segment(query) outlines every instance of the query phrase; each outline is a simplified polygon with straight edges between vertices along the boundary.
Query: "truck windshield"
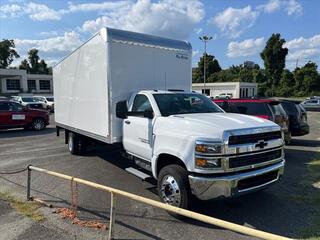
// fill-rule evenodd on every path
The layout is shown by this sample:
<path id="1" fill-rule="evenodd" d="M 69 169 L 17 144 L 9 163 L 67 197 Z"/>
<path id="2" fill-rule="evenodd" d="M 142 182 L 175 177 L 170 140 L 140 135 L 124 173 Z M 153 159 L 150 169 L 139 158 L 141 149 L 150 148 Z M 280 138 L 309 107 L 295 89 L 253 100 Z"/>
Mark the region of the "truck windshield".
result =
<path id="1" fill-rule="evenodd" d="M 156 101 L 162 116 L 168 116 L 178 114 L 202 113 L 209 113 L 224 112 L 220 108 L 213 103 L 210 99 L 203 95 L 197 94 L 175 93 L 170 94 L 170 93 L 166 94 L 166 93 L 162 94 L 158 93 L 153 95 Z"/>

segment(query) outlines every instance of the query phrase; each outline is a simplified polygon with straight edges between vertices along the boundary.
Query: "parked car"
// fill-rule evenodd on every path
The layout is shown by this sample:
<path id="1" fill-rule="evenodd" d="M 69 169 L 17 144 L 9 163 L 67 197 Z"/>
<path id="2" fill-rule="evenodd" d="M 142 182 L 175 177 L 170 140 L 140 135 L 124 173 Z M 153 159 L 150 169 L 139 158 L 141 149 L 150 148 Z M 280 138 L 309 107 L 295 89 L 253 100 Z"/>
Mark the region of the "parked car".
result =
<path id="1" fill-rule="evenodd" d="M 292 136 L 302 136 L 308 134 L 310 130 L 309 126 L 307 122 L 307 114 L 305 110 L 300 106 L 300 102 L 298 102 L 287 100 L 280 100 L 280 101 L 282 105 L 289 117 L 289 132 L 290 130 Z"/>
<path id="2" fill-rule="evenodd" d="M 34 96 L 12 96 L 12 98 L 11 99 L 16 102 L 22 104 L 20 105 L 26 106 L 30 108 L 37 109 L 46 109 L 45 104 L 41 102 L 35 101 L 36 100 L 32 97 Z"/>
<path id="3" fill-rule="evenodd" d="M 313 96 L 306 98 L 306 100 L 316 99 L 320 100 L 320 96 Z"/>
<path id="4" fill-rule="evenodd" d="M 36 102 L 41 102 L 45 104 L 45 108 L 50 111 L 53 112 L 54 112 L 54 97 L 52 96 L 35 96 L 33 97 Z"/>
<path id="5" fill-rule="evenodd" d="M 312 99 L 303 101 L 301 104 L 305 110 L 312 111 L 320 111 L 320 97 L 319 99 L 315 98 Z"/>
<path id="6" fill-rule="evenodd" d="M 216 95 L 216 99 L 230 99 L 234 96 L 233 95 L 232 93 L 223 93 L 219 94 L 217 97 Z"/>
<path id="7" fill-rule="evenodd" d="M 270 99 L 228 99 L 226 100 L 214 100 L 214 102 L 227 112 L 237 113 L 256 116 L 257 117 L 270 120 L 278 124 L 281 128 L 284 134 L 286 144 L 289 144 L 291 140 L 291 134 L 288 128 L 289 124 L 289 117 L 280 103 L 280 102 Z"/>
<path id="8" fill-rule="evenodd" d="M 0 100 L 0 129 L 19 128 L 31 128 L 38 131 L 44 129 L 49 123 L 49 116 L 47 111 L 38 109 L 31 109 L 16 102 L 8 100 Z"/>

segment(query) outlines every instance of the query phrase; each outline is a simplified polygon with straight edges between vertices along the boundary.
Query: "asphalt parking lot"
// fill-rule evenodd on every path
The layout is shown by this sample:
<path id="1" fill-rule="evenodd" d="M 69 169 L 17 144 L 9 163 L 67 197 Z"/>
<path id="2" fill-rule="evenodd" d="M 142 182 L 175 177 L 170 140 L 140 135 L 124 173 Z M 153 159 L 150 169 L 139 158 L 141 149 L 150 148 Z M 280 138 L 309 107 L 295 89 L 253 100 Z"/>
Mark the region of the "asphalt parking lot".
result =
<path id="1" fill-rule="evenodd" d="M 279 183 L 262 192 L 253 194 L 236 199 L 198 202 L 195 211 L 225 220 L 281 235 L 296 238 L 308 239 L 312 237 L 320 236 L 320 185 L 320 179 L 314 179 L 314 169 L 310 163 L 315 160 L 320 160 L 320 112 L 308 112 L 308 120 L 312 132 L 306 136 L 294 138 L 291 145 L 286 148 L 286 157 L 287 163 L 283 180 Z M 23 168 L 30 164 L 124 190 L 146 197 L 157 200 L 156 189 L 153 181 L 143 181 L 123 170 L 128 166 L 127 162 L 114 147 L 102 145 L 90 148 L 86 156 L 74 156 L 70 155 L 64 142 L 64 137 L 57 138 L 55 134 L 55 128 L 53 120 L 46 130 L 39 132 L 20 130 L 7 130 L 0 131 L 0 168 L 1 172 Z M 164 211 L 123 198 L 116 198 L 116 220 L 115 235 L 116 239 L 252 239 L 252 238 L 223 229 L 213 227 L 194 221 L 180 221 L 170 216 Z M 39 197 L 57 206 L 68 206 L 70 202 L 70 183 L 53 177 L 43 175 L 39 173 L 33 173 L 32 180 L 32 195 Z M 86 187 L 79 186 L 79 216 L 83 219 L 93 219 L 108 222 L 108 218 L 110 201 L 109 194 Z M 106 238 L 107 234 L 104 230 L 85 229 L 71 224 L 69 220 L 62 220 L 50 211 L 43 209 L 47 219 L 45 225 L 53 227 L 69 239 L 74 235 L 73 239 L 101 239 Z M 25 194 L 26 172 L 14 175 L 0 175 L 0 191 L 10 192 L 21 196 Z M 315 169 L 320 172 L 318 164 Z M 2 209 L 0 206 L 0 217 Z"/>

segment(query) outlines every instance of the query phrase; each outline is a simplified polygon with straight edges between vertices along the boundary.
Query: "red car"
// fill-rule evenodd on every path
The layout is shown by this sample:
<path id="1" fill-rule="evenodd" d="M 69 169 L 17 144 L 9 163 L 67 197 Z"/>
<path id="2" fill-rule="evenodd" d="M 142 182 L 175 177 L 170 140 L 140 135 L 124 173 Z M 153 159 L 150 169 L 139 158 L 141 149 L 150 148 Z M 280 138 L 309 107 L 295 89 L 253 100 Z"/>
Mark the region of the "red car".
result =
<path id="1" fill-rule="evenodd" d="M 49 114 L 47 111 L 38 109 L 32 109 L 21 105 L 21 104 L 8 100 L 0 100 L 0 129 L 17 128 L 31 128 L 35 130 L 41 130 L 45 128 L 49 123 Z"/>
<path id="2" fill-rule="evenodd" d="M 251 115 L 262 118 L 270 120 L 278 124 L 282 129 L 286 143 L 289 144 L 291 140 L 291 134 L 288 128 L 289 126 L 289 118 L 286 112 L 282 106 L 280 102 L 272 99 L 214 99 L 213 101 L 223 109 L 227 112 L 238 113 L 242 114 Z"/>

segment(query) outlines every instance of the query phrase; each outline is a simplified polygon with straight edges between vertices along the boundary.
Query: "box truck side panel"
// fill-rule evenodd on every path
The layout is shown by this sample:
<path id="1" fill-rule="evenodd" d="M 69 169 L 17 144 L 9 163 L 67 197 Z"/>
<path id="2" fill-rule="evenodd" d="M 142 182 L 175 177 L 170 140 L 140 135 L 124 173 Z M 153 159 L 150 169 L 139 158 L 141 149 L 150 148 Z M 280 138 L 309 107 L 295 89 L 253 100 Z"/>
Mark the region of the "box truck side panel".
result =
<path id="1" fill-rule="evenodd" d="M 128 100 L 132 94 L 137 91 L 143 90 L 158 89 L 158 90 L 171 89 L 191 90 L 191 50 L 184 50 L 146 45 L 140 43 L 136 44 L 112 41 L 108 41 L 109 47 L 109 58 L 110 64 L 109 69 L 110 73 L 108 78 L 109 83 L 111 100 L 111 111 L 115 112 L 116 105 L 117 101 Z M 117 118 L 114 113 L 111 116 L 111 123 L 112 141 L 115 142 L 121 141 L 122 137 L 122 120 Z"/>
<path id="2" fill-rule="evenodd" d="M 97 34 L 54 68 L 54 84 L 56 115 L 56 123 L 71 127 L 78 131 L 109 143 L 109 124 L 108 101 L 107 70 L 107 46 L 101 34 Z"/>

